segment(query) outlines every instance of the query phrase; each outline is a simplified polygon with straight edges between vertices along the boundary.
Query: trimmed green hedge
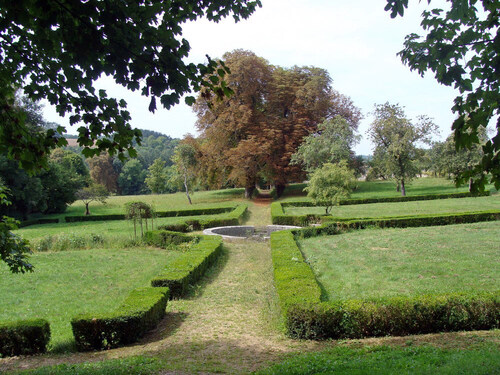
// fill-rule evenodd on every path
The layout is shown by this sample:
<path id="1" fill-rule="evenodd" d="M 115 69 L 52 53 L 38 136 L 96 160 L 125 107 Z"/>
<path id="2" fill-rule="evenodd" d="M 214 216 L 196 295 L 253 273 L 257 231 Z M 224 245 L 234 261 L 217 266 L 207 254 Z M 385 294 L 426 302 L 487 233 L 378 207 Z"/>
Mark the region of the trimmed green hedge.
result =
<path id="1" fill-rule="evenodd" d="M 287 332 L 293 338 L 320 339 L 334 338 L 334 339 L 392 335 L 397 336 L 438 332 L 493 329 L 499 327 L 500 297 L 500 291 L 493 293 L 475 293 L 463 294 L 459 293 L 444 295 L 424 295 L 412 297 L 397 297 L 375 300 L 353 300 L 330 302 L 324 302 L 313 304 L 297 304 L 292 306 L 287 310 L 286 323 Z"/>
<path id="2" fill-rule="evenodd" d="M 177 298 L 185 294 L 190 286 L 196 282 L 203 276 L 205 272 L 215 261 L 222 252 L 222 239 L 218 236 L 200 236 L 200 241 L 192 246 L 189 251 L 185 252 L 182 257 L 177 258 L 173 262 L 169 263 L 167 268 L 159 275 L 154 278 L 151 282 L 153 287 L 159 287 L 166 286 L 170 288 L 170 298 Z"/>
<path id="3" fill-rule="evenodd" d="M 314 274 L 305 260 L 293 237 L 309 237 L 324 234 L 336 234 L 341 232 L 337 224 L 327 226 L 271 233 L 271 246 L 275 283 L 288 335 L 295 338 L 309 339 L 344 338 L 357 338 L 370 336 L 403 335 L 446 331 L 488 329 L 500 327 L 500 291 L 492 293 L 478 293 L 416 296 L 412 297 L 396 297 L 374 300 L 353 300 L 326 302 L 321 302 L 321 291 Z"/>
<path id="4" fill-rule="evenodd" d="M 156 217 L 178 217 L 187 216 L 210 215 L 225 213 L 232 211 L 238 206 L 233 205 L 228 205 L 216 207 L 203 207 L 197 208 L 181 209 L 169 211 L 164 211 L 156 212 Z M 66 216 L 65 219 L 66 222 L 95 221 L 121 220 L 125 220 L 126 218 L 124 214 L 109 214 L 105 215 L 90 215 L 86 216 L 84 215 Z"/>
<path id="5" fill-rule="evenodd" d="M 226 213 L 215 215 L 205 215 L 195 219 L 188 219 L 183 222 L 158 226 L 159 229 L 183 232 L 186 232 L 194 230 L 199 230 L 212 227 L 238 225 L 242 223 L 247 212 L 248 204 L 240 204 L 231 211 Z"/>
<path id="6" fill-rule="evenodd" d="M 20 222 L 21 223 L 17 226 L 20 228 L 29 226 L 33 225 L 46 224 L 59 223 L 59 219 L 55 218 L 55 219 L 44 218 L 41 218 L 37 219 L 33 219 Z"/>
<path id="7" fill-rule="evenodd" d="M 286 316 L 289 306 L 296 304 L 307 304 L 319 302 L 321 295 L 321 290 L 316 280 L 314 273 L 305 261 L 303 256 L 294 239 L 292 231 L 279 231 L 271 233 L 270 241 L 272 253 L 272 258 L 275 284 L 279 299 L 282 311 Z"/>
<path id="8" fill-rule="evenodd" d="M 84 314 L 76 316 L 71 322 L 72 328 L 78 350 L 83 351 L 108 349 L 133 343 L 143 336 L 146 332 L 156 327 L 165 314 L 165 310 L 169 296 L 169 292 L 168 288 L 160 288 L 146 287 L 133 290 L 116 311 L 110 313 L 94 314 Z"/>
<path id="9" fill-rule="evenodd" d="M 288 215 L 284 213 L 283 207 L 285 202 L 282 203 L 278 202 L 272 202 L 271 205 L 271 213 L 272 223 L 276 225 L 281 225 L 304 226 L 309 225 L 310 222 L 315 222 L 319 221 L 322 215 L 311 214 L 305 215 Z"/>
<path id="10" fill-rule="evenodd" d="M 94 221 L 102 221 L 121 220 L 125 220 L 125 215 L 123 214 L 107 214 L 105 215 L 92 215 L 82 216 L 84 215 L 79 216 L 75 215 L 76 216 L 65 216 L 65 221 L 68 222 L 73 222 Z"/>
<path id="11" fill-rule="evenodd" d="M 362 229 L 373 226 L 384 228 L 387 227 L 396 228 L 432 226 L 469 223 L 500 220 L 500 211 L 495 210 L 489 211 L 468 212 L 448 214 L 430 215 L 422 215 L 406 216 L 386 218 L 380 218 L 358 219 L 352 220 L 341 218 L 337 218 L 325 216 L 323 219 L 326 227 L 332 223 L 345 229 Z"/>
<path id="12" fill-rule="evenodd" d="M 29 320 L 23 320 L 12 322 L 8 322 L 0 323 L 0 356 L 12 356 L 32 354 L 42 353 L 46 351 L 49 340 L 51 335 L 49 322 L 43 319 L 33 319 Z"/>
<path id="13" fill-rule="evenodd" d="M 153 231 L 149 231 L 144 234 L 144 240 L 147 244 L 158 247 L 162 248 L 166 248 L 171 245 L 176 245 L 180 244 L 199 240 L 199 237 L 195 237 L 186 235 L 175 231 L 159 230 L 155 230 Z"/>

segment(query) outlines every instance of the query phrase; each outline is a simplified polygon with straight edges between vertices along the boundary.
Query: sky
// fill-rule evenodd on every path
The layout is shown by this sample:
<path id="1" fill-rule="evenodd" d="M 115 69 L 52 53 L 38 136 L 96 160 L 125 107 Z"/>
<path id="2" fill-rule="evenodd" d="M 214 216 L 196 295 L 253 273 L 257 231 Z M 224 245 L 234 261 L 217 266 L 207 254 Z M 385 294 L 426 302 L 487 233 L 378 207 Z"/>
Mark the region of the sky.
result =
<path id="1" fill-rule="evenodd" d="M 375 104 L 392 103 L 404 107 L 407 117 L 416 121 L 418 115 L 426 115 L 434 119 L 440 130 L 436 140 L 444 140 L 451 132 L 451 125 L 455 117 L 451 110 L 457 90 L 438 84 L 432 74 L 422 77 L 403 64 L 397 54 L 403 47 L 405 36 L 411 33 L 423 34 L 420 24 L 422 12 L 428 2 L 411 2 L 403 18 L 391 19 L 389 13 L 383 10 L 387 0 L 363 0 L 349 1 L 327 0 L 262 0 L 262 8 L 258 8 L 249 19 L 235 23 L 232 17 L 215 24 L 203 19 L 183 25 L 183 37 L 189 41 L 191 48 L 189 62 L 206 62 L 206 53 L 213 58 L 221 57 L 224 53 L 238 48 L 252 51 L 272 64 L 284 67 L 301 66 L 314 66 L 328 70 L 333 81 L 332 88 L 347 96 L 362 110 L 364 117 L 359 126 L 359 133 L 363 139 L 355 148 L 356 154 L 371 155 L 373 147 L 366 133 L 373 119 L 371 115 Z M 196 135 L 196 117 L 190 108 L 182 102 L 170 110 L 160 108 L 153 114 L 148 111 L 149 100 L 137 92 L 133 93 L 117 85 L 109 77 L 96 81 L 96 87 L 106 89 L 109 96 L 126 99 L 132 118 L 131 124 L 135 127 L 157 131 L 175 138 L 181 138 L 188 133 Z M 46 119 L 66 126 L 69 133 L 75 133 L 67 119 L 60 118 L 50 105 L 46 104 L 44 111 Z M 432 5 L 438 5 L 440 1 L 433 1 Z"/>

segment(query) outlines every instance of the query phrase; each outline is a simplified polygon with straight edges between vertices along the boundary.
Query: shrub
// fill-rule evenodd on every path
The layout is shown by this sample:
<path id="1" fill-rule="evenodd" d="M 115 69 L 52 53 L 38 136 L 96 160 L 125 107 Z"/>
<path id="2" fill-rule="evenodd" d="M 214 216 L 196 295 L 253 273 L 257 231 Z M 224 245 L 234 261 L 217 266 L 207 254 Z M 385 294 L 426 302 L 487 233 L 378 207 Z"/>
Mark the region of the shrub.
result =
<path id="1" fill-rule="evenodd" d="M 500 291 L 495 293 L 487 293 L 436 295 L 428 295 L 409 297 L 397 297 L 375 300 L 354 300 L 318 303 L 314 304 L 296 304 L 288 309 L 286 319 L 287 332 L 291 337 L 311 339 L 342 338 L 358 338 L 374 336 L 422 334 L 436 332 L 450 331 L 491 329 L 499 327 Z"/>
<path id="2" fill-rule="evenodd" d="M 118 309 L 111 313 L 93 314 L 86 314 L 80 315 L 72 319 L 71 323 L 77 347 L 80 351 L 108 349 L 133 343 L 143 336 L 146 332 L 156 327 L 165 314 L 165 310 L 169 296 L 169 292 L 168 288 L 158 288 L 146 287 L 133 290 Z"/>
<path id="3" fill-rule="evenodd" d="M 45 352 L 50 338 L 50 327 L 49 322 L 43 319 L 33 319 L 31 320 L 23 320 L 14 322 L 0 323 L 0 354 L 3 356 L 11 356 L 33 354 Z"/>
<path id="4" fill-rule="evenodd" d="M 197 242 L 199 239 L 199 237 L 195 237 L 182 234 L 178 232 L 173 231 L 161 230 L 147 231 L 144 236 L 144 242 L 150 245 L 162 248 L 166 248 L 172 245 L 178 245 L 182 243 L 192 242 L 193 241 Z"/>
<path id="5" fill-rule="evenodd" d="M 27 220 L 22 222 L 17 226 L 20 228 L 29 226 L 34 225 L 46 224 L 59 223 L 59 219 L 39 218 L 40 219 L 35 219 Z"/>
<path id="6" fill-rule="evenodd" d="M 190 218 L 183 222 L 158 226 L 158 229 L 169 230 L 173 231 L 186 232 L 194 230 L 199 230 L 212 227 L 233 225 L 237 225 L 241 224 L 247 211 L 248 206 L 246 204 L 242 204 L 235 207 L 232 211 L 216 215 L 205 215 L 198 218 Z"/>
<path id="7" fill-rule="evenodd" d="M 159 275 L 154 278 L 151 283 L 153 287 L 164 286 L 170 287 L 170 298 L 178 298 L 186 293 L 190 285 L 194 284 L 203 276 L 205 272 L 214 262 L 222 252 L 222 239 L 218 236 L 200 236 L 201 240 L 190 248 L 190 250 L 184 253 L 183 256 L 176 259 Z"/>

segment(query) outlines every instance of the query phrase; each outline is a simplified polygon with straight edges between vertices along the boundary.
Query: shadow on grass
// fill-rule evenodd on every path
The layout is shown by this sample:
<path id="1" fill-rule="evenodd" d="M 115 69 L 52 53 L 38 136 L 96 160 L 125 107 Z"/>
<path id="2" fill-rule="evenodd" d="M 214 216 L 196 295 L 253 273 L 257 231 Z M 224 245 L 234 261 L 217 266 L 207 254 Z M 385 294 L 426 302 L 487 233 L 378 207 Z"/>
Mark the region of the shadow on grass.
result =
<path id="1" fill-rule="evenodd" d="M 166 315 L 160 322 L 157 327 L 149 332 L 142 338 L 136 343 L 129 345 L 133 347 L 138 344 L 142 345 L 159 341 L 174 334 L 178 331 L 189 314 L 184 312 L 169 312 L 167 311 Z"/>
<path id="2" fill-rule="evenodd" d="M 215 262 L 206 272 L 199 282 L 194 285 L 190 285 L 189 291 L 181 299 L 187 300 L 191 300 L 196 299 L 202 296 L 204 291 L 206 287 L 214 281 L 219 275 L 222 271 L 226 265 L 229 259 L 229 251 L 227 247 L 223 244 L 222 250 L 221 254 Z"/>

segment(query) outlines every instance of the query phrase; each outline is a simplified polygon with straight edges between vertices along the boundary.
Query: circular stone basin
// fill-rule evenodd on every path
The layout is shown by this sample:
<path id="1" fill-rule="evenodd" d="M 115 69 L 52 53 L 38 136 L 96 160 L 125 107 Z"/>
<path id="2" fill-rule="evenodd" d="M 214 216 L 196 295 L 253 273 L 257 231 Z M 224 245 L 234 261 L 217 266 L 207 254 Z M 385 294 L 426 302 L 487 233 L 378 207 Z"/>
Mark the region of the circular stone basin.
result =
<path id="1" fill-rule="evenodd" d="M 269 225 L 265 227 L 245 226 L 229 226 L 210 228 L 204 230 L 203 233 L 207 235 L 217 235 L 221 236 L 225 239 L 243 239 L 264 240 L 269 239 L 272 232 L 283 230 L 301 228 L 296 226 L 276 225 Z"/>

